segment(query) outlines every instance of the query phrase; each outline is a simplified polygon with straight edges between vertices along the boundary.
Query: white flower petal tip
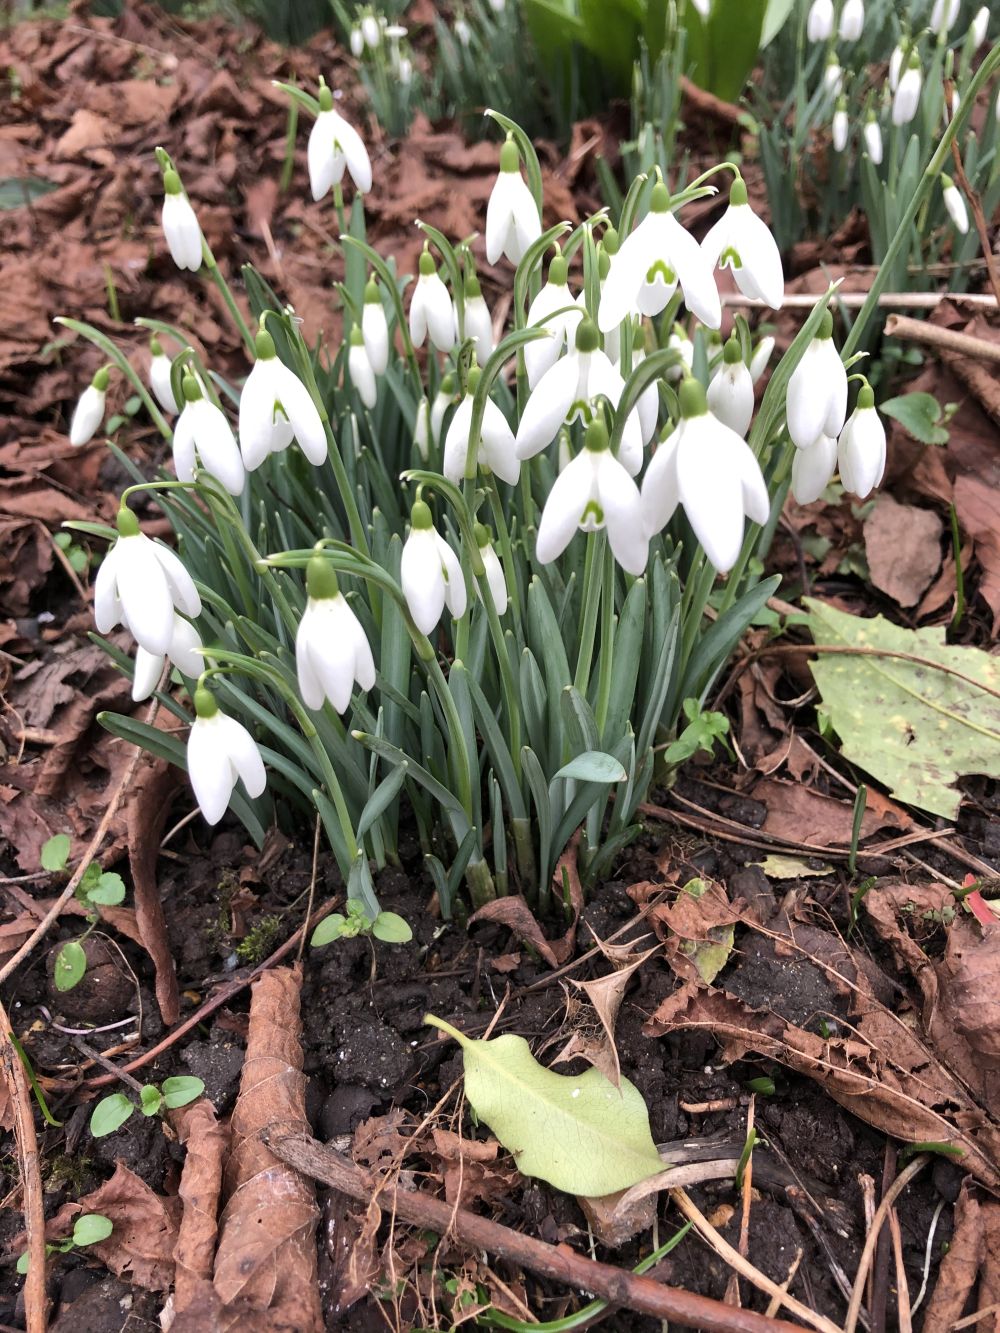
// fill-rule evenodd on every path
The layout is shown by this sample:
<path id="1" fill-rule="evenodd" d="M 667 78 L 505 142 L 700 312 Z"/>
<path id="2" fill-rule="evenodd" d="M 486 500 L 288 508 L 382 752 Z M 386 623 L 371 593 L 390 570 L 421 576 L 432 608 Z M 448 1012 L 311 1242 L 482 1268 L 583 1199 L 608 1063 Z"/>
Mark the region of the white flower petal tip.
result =
<path id="1" fill-rule="evenodd" d="M 192 374 L 183 378 L 184 407 L 174 427 L 173 450 L 175 470 L 179 480 L 193 482 L 197 465 L 216 478 L 231 495 L 240 496 L 245 484 L 245 465 L 231 427 L 223 411 L 203 396 L 201 386 Z"/>
<path id="2" fill-rule="evenodd" d="M 798 448 L 808 448 L 818 440 L 821 434 L 839 436 L 845 420 L 848 394 L 847 373 L 832 339 L 833 319 L 826 311 L 817 337 L 810 342 L 790 378 L 786 398 L 786 418 L 790 438 Z"/>
<path id="3" fill-rule="evenodd" d="M 863 0 L 845 0 L 841 12 L 838 33 L 840 40 L 846 42 L 855 42 L 862 36 L 864 29 L 865 13 Z"/>
<path id="4" fill-rule="evenodd" d="M 500 170 L 487 206 L 486 229 L 486 251 L 488 262 L 494 265 L 503 254 L 516 267 L 528 248 L 541 234 L 541 220 L 538 208 L 529 188 L 520 173 L 520 155 L 516 144 L 511 137 L 504 145 L 500 154 Z"/>
<path id="5" fill-rule="evenodd" d="M 375 686 L 376 670 L 370 645 L 362 625 L 339 589 L 336 576 L 327 561 L 316 555 L 309 562 L 306 575 L 308 602 L 296 635 L 296 664 L 300 693 L 307 707 L 318 711 L 328 700 L 337 712 L 344 713 L 349 706 L 355 685 L 366 692 Z"/>
<path id="6" fill-rule="evenodd" d="M 244 466 L 248 472 L 257 469 L 270 454 L 284 451 L 295 439 L 312 465 L 320 465 L 327 459 L 327 441 L 322 419 L 309 391 L 300 379 L 277 358 L 273 338 L 262 329 L 255 339 L 256 360 L 241 392 L 239 410 L 240 449 Z"/>
<path id="7" fill-rule="evenodd" d="M 808 448 L 796 449 L 793 457 L 791 487 L 793 497 L 800 506 L 810 504 L 820 499 L 837 470 L 838 443 L 836 438 L 821 434 L 818 440 Z"/>
<path id="8" fill-rule="evenodd" d="M 168 652 L 165 656 L 151 654 L 139 644 L 137 648 L 133 680 L 132 699 L 137 702 L 147 700 L 158 686 L 167 659 L 188 679 L 197 679 L 204 668 L 204 658 L 201 641 L 195 626 L 174 611 L 173 630 Z"/>
<path id="9" fill-rule="evenodd" d="M 198 271 L 202 265 L 203 250 L 202 234 L 194 209 L 183 191 L 179 177 L 174 170 L 168 168 L 163 177 L 165 194 L 161 217 L 163 231 L 173 262 L 182 270 Z"/>
<path id="10" fill-rule="evenodd" d="M 196 716 L 189 733 L 187 749 L 188 772 L 197 803 L 205 820 L 211 825 L 217 824 L 228 809 L 237 780 L 241 780 L 250 798 L 261 796 L 266 787 L 266 772 L 260 752 L 253 738 L 243 725 L 220 711 L 211 692 L 201 686 L 195 692 Z"/>
<path id="11" fill-rule="evenodd" d="M 761 301 L 774 309 L 780 309 L 784 299 L 784 279 L 782 263 L 778 247 L 768 227 L 749 207 L 745 183 L 739 177 L 731 186 L 729 207 L 724 215 L 708 232 L 701 247 L 711 269 L 730 267 L 740 292 L 751 299 Z"/>
<path id="12" fill-rule="evenodd" d="M 135 516 L 128 509 L 120 509 L 117 521 L 120 536 L 99 567 L 95 588 L 95 622 L 99 632 L 105 634 L 122 623 L 146 652 L 161 658 L 166 656 L 175 642 L 175 609 L 192 619 L 201 614 L 201 599 L 192 579 L 175 553 L 142 534 Z"/>
<path id="13" fill-rule="evenodd" d="M 172 383 L 172 361 L 155 338 L 150 345 L 151 355 L 149 374 L 150 387 L 161 409 L 168 415 L 177 415 L 180 410 L 174 395 Z"/>
<path id="14" fill-rule="evenodd" d="M 841 432 L 838 442 L 838 466 L 842 482 L 846 490 L 863 500 L 882 481 L 886 462 L 886 433 L 874 405 L 874 394 L 866 382 L 860 391 L 855 409 Z"/>
<path id="15" fill-rule="evenodd" d="M 723 574 L 737 562 L 743 542 L 746 517 L 761 525 L 767 522 L 771 501 L 757 459 L 742 438 L 709 410 L 704 389 L 696 380 L 688 378 L 680 388 L 681 420 L 676 430 L 656 452 L 643 480 L 642 509 L 645 530 L 650 536 L 662 528 L 680 503 L 710 563 Z"/>
<path id="16" fill-rule="evenodd" d="M 90 441 L 103 423 L 106 407 L 106 395 L 109 382 L 109 374 L 105 367 L 96 373 L 92 382 L 82 393 L 75 407 L 69 430 L 70 444 L 76 447 L 82 446 Z"/>
<path id="17" fill-rule="evenodd" d="M 942 175 L 943 201 L 948 214 L 957 231 L 962 234 L 967 234 L 969 227 L 969 219 L 965 200 L 949 176 Z"/>
<path id="18" fill-rule="evenodd" d="M 898 127 L 909 124 L 915 116 L 920 103 L 922 88 L 922 74 L 918 56 L 914 50 L 905 69 L 901 74 L 893 98 L 891 113 L 892 123 Z"/>
<path id="19" fill-rule="evenodd" d="M 486 581 L 498 616 L 504 616 L 508 607 L 508 591 L 503 568 L 491 540 L 489 530 L 482 525 L 477 524 L 475 533 L 481 559 L 483 563 Z M 480 587 L 477 583 L 477 592 L 482 600 L 483 595 Z"/>
<path id="20" fill-rule="evenodd" d="M 388 324 L 378 284 L 371 280 L 366 287 L 362 314 L 361 329 L 364 345 L 368 360 L 375 374 L 380 375 L 384 374 L 388 366 L 390 346 Z"/>
<path id="21" fill-rule="evenodd" d="M 807 24 L 807 38 L 810 43 L 820 43 L 828 41 L 833 34 L 834 24 L 834 9 L 833 0 L 813 0 L 808 13 Z"/>
<path id="22" fill-rule="evenodd" d="M 411 512 L 411 530 L 403 547 L 400 569 L 400 581 L 410 614 L 418 630 L 425 635 L 430 635 L 438 625 L 446 605 L 454 618 L 459 618 L 465 613 L 467 602 L 465 580 L 458 557 L 447 542 L 434 530 L 430 510 L 424 501 L 416 501 Z"/>
<path id="23" fill-rule="evenodd" d="M 362 330 L 356 325 L 351 334 L 351 343 L 348 355 L 348 375 L 364 406 L 369 410 L 375 409 L 377 401 L 377 387 L 374 369 L 368 357 Z"/>
<path id="24" fill-rule="evenodd" d="M 307 150 L 307 158 L 311 190 L 314 201 L 322 199 L 333 187 L 341 182 L 346 168 L 359 192 L 366 194 L 372 187 L 372 168 L 368 152 L 360 135 L 334 108 L 332 94 L 325 84 L 320 90 L 319 99 L 320 111 L 310 131 Z"/>
<path id="25" fill-rule="evenodd" d="M 440 352 L 448 352 L 454 347 L 456 322 L 454 308 L 447 288 L 437 272 L 433 259 L 426 250 L 420 255 L 419 274 L 412 294 L 409 317 L 411 339 L 415 347 L 421 347 L 429 334 L 433 344 Z"/>
<path id="26" fill-rule="evenodd" d="M 708 406 L 716 417 L 742 438 L 746 437 L 752 419 L 754 406 L 754 390 L 751 372 L 742 359 L 739 343 L 733 339 L 726 343 L 723 363 L 711 381 L 707 393 Z"/>

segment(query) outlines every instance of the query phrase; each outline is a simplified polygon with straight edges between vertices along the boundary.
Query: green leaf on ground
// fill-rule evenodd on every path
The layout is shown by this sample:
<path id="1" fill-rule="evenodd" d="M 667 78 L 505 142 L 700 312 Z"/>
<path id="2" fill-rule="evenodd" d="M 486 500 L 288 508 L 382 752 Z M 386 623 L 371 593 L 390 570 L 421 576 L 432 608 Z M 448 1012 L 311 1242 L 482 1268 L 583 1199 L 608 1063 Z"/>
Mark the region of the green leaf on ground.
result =
<path id="1" fill-rule="evenodd" d="M 880 616 L 870 619 L 851 616 L 813 599 L 805 599 L 810 632 L 818 644 L 843 645 L 920 657 L 921 663 L 889 656 L 831 654 L 809 664 L 823 699 L 820 711 L 839 736 L 844 756 L 889 788 L 897 799 L 950 820 L 957 815 L 962 795 L 954 786 L 958 777 L 973 773 L 1000 778 L 1000 697 L 987 691 L 1000 691 L 1000 660 L 975 647 L 946 645 L 944 626 L 914 630 L 898 627 Z"/>
<path id="2" fill-rule="evenodd" d="M 512 1153 L 522 1174 L 539 1178 L 570 1194 L 598 1196 L 622 1190 L 665 1169 L 650 1134 L 648 1111 L 639 1091 L 624 1077 L 618 1088 L 594 1067 L 578 1077 L 559 1075 L 537 1064 L 525 1039 L 510 1033 L 491 1040 L 473 1040 L 429 1013 L 424 1021 L 451 1035 L 463 1047 L 466 1097 L 479 1119 L 486 1123 L 504 1147 Z"/>
<path id="3" fill-rule="evenodd" d="M 85 974 L 87 965 L 86 953 L 81 945 L 76 941 L 68 941 L 59 949 L 54 968 L 54 980 L 57 991 L 64 992 L 70 990 L 76 986 Z"/>
<path id="4" fill-rule="evenodd" d="M 157 1114 L 161 1106 L 163 1099 L 159 1090 L 153 1085 L 143 1085 L 140 1095 L 140 1109 L 144 1115 L 149 1116 Z"/>
<path id="5" fill-rule="evenodd" d="M 48 839 L 42 846 L 40 856 L 40 862 L 42 869 L 51 872 L 57 872 L 65 869 L 69 856 L 71 845 L 70 837 L 66 834 L 57 834 Z"/>
<path id="6" fill-rule="evenodd" d="M 412 930 L 407 922 L 399 914 L 382 910 L 376 918 L 372 925 L 371 932 L 380 941 L 390 943 L 406 943 L 412 939 Z"/>
<path id="7" fill-rule="evenodd" d="M 90 1131 L 94 1138 L 103 1137 L 113 1133 L 127 1121 L 135 1108 L 132 1102 L 122 1093 L 115 1093 L 101 1100 L 93 1110 L 90 1120 Z"/>
<path id="8" fill-rule="evenodd" d="M 95 1244 L 106 1239 L 112 1234 L 113 1228 L 112 1221 L 106 1216 L 96 1213 L 81 1214 L 75 1221 L 72 1238 L 75 1246 L 85 1246 Z"/>
<path id="9" fill-rule="evenodd" d="M 205 1084 L 200 1078 L 193 1076 L 175 1076 L 165 1079 L 162 1085 L 163 1101 L 167 1108 L 176 1109 L 185 1105 L 196 1099 L 204 1092 Z"/>
<path id="10" fill-rule="evenodd" d="M 930 445 L 943 445 L 949 441 L 949 432 L 941 423 L 946 419 L 941 406 L 932 394 L 921 392 L 912 392 L 881 402 L 879 411 L 898 421 L 911 436 L 922 443 Z"/>

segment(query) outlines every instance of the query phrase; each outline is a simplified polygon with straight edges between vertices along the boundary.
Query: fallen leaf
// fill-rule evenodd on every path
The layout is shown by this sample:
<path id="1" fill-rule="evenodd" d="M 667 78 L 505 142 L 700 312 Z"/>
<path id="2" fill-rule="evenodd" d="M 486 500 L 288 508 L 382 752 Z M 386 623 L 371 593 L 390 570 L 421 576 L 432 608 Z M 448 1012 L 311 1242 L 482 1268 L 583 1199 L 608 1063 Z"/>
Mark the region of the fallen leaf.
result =
<path id="1" fill-rule="evenodd" d="M 217 1233 L 217 1218 L 222 1178 L 223 1157 L 229 1142 L 228 1128 L 218 1124 L 214 1108 L 206 1098 L 201 1099 L 174 1112 L 170 1118 L 186 1151 L 178 1192 L 183 1207 L 175 1248 L 174 1308 L 179 1313 L 196 1308 L 211 1292 Z"/>
<path id="2" fill-rule="evenodd" d="M 591 1198 L 580 1196 L 578 1202 L 598 1243 L 611 1248 L 617 1248 L 627 1243 L 635 1236 L 649 1231 L 656 1221 L 657 1197 L 655 1193 L 649 1193 L 633 1200 L 625 1198 L 631 1191 L 619 1191 L 609 1195 Z"/>
<path id="3" fill-rule="evenodd" d="M 975 1286 L 982 1262 L 985 1237 L 981 1205 L 972 1182 L 967 1179 L 963 1183 L 953 1212 L 953 1232 L 947 1248 L 941 1259 L 935 1283 L 924 1316 L 924 1328 L 950 1330 L 965 1312 L 968 1299 Z M 986 1206 L 996 1208 L 995 1201 Z"/>
<path id="4" fill-rule="evenodd" d="M 709 983 L 713 981 L 729 959 L 733 944 L 735 923 L 741 919 L 742 905 L 731 905 L 722 884 L 693 878 L 685 884 L 673 900 L 652 908 L 649 916 L 663 942 L 665 955 L 672 970 L 683 980 L 700 979 Z"/>
<path id="5" fill-rule="evenodd" d="M 432 1132 L 434 1151 L 442 1169 L 447 1202 L 457 1207 L 468 1208 L 476 1201 L 490 1202 L 509 1195 L 518 1178 L 518 1173 L 496 1163 L 500 1146 L 496 1140 L 479 1141 L 466 1138 L 447 1130 L 434 1128 Z"/>
<path id="6" fill-rule="evenodd" d="M 835 873 L 834 867 L 824 863 L 814 866 L 799 858 L 778 854 L 773 854 L 766 857 L 760 864 L 762 871 L 771 879 L 791 879 L 824 877 Z"/>
<path id="7" fill-rule="evenodd" d="M 941 567 L 941 538 L 943 527 L 940 517 L 933 511 L 899 503 L 888 492 L 879 495 L 874 508 L 864 523 L 864 541 L 872 584 L 905 608 L 914 606 L 931 583 Z"/>
<path id="8" fill-rule="evenodd" d="M 130 870 L 133 878 L 136 919 L 143 946 L 153 962 L 155 975 L 155 992 L 163 1023 L 168 1026 L 176 1025 L 180 1016 L 179 991 L 175 964 L 167 933 L 167 928 L 156 875 L 160 839 L 170 808 L 170 798 L 179 784 L 177 769 L 161 760 L 148 758 L 137 774 L 125 812 Z M 163 711 L 164 725 L 170 725 L 171 715 Z"/>
<path id="9" fill-rule="evenodd" d="M 614 971 L 594 980 L 574 983 L 584 993 L 596 1012 L 606 1038 L 603 1044 L 610 1064 L 610 1072 L 605 1062 L 595 1059 L 590 1055 L 585 1056 L 609 1077 L 616 1087 L 620 1080 L 620 1063 L 614 1037 L 615 1024 L 628 982 L 635 971 L 656 952 L 655 947 L 628 964 L 618 966 Z M 562 1059 L 569 1059 L 564 1051 Z"/>
<path id="10" fill-rule="evenodd" d="M 756 782 L 751 791 L 754 800 L 765 802 L 767 813 L 763 826 L 764 830 L 789 843 L 820 849 L 850 846 L 853 826 L 853 803 L 839 800 L 802 784 L 769 777 Z M 862 842 L 887 827 L 900 831 L 913 827 L 912 820 L 905 811 L 882 798 L 880 806 L 878 799 L 879 794 L 869 788 L 860 835 Z"/>

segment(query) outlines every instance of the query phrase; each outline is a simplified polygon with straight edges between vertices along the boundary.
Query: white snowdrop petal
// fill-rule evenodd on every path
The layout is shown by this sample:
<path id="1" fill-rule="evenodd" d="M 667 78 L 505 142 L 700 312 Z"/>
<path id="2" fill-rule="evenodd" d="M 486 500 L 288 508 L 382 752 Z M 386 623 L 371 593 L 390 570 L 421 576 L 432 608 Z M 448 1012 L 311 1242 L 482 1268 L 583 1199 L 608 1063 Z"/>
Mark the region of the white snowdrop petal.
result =
<path id="1" fill-rule="evenodd" d="M 557 434 L 575 400 L 580 377 L 580 364 L 578 355 L 574 353 L 559 360 L 541 378 L 525 404 L 516 435 L 517 456 L 522 460 L 532 457 L 548 446 Z"/>
<path id="2" fill-rule="evenodd" d="M 626 470 L 608 450 L 599 455 L 599 465 L 596 471 L 597 497 L 603 511 L 609 544 L 617 563 L 630 574 L 638 576 L 644 572 L 648 556 L 648 539 L 645 534 L 641 510 L 640 493 Z"/>
<path id="3" fill-rule="evenodd" d="M 579 525 L 588 502 L 595 498 L 596 483 L 594 455 L 584 448 L 558 475 L 547 498 L 538 527 L 536 542 L 536 556 L 539 562 L 545 564 L 557 558 L 568 546 Z"/>
<path id="4" fill-rule="evenodd" d="M 430 635 L 440 620 L 445 604 L 445 585 L 436 544 L 429 529 L 412 530 L 404 545 L 401 557 L 400 580 L 405 599 L 417 628 L 425 635 Z"/>
<path id="5" fill-rule="evenodd" d="M 348 374 L 365 407 L 371 410 L 377 405 L 377 388 L 374 370 L 369 361 L 364 343 L 351 345 L 348 355 Z"/>
<path id="6" fill-rule="evenodd" d="M 143 541 L 148 543 L 148 549 L 165 577 L 168 589 L 174 606 L 190 618 L 197 618 L 202 612 L 201 598 L 190 574 L 176 553 L 170 548 L 143 537 Z"/>
<path id="7" fill-rule="evenodd" d="M 165 662 L 164 657 L 152 654 L 139 645 L 136 651 L 131 696 L 134 702 L 141 702 L 151 697 L 159 682 Z"/>
<path id="8" fill-rule="evenodd" d="M 266 788 L 266 770 L 259 750 L 249 731 L 235 719 L 219 712 L 220 730 L 223 744 L 230 762 L 243 783 L 248 795 L 252 798 L 260 796 Z"/>
<path id="9" fill-rule="evenodd" d="M 388 324 L 382 302 L 366 301 L 363 308 L 361 327 L 368 359 L 376 375 L 384 374 L 388 366 L 389 346 Z"/>
<path id="10" fill-rule="evenodd" d="M 473 402 L 473 395 L 466 394 L 452 418 L 445 439 L 443 454 L 442 470 L 446 478 L 455 484 L 460 484 L 464 477 L 467 461 Z"/>
<path id="11" fill-rule="evenodd" d="M 821 497 L 837 469 L 837 439 L 822 434 L 818 441 L 808 448 L 795 450 L 792 467 L 791 489 L 796 502 L 801 505 L 813 503 Z"/>
<path id="12" fill-rule="evenodd" d="M 99 633 L 106 634 L 122 621 L 122 610 L 116 587 L 116 544 L 107 553 L 98 568 L 94 588 L 94 608 L 95 624 Z"/>
<path id="13" fill-rule="evenodd" d="M 232 767 L 217 723 L 222 715 L 218 713 L 211 718 L 196 718 L 191 727 L 187 747 L 188 773 L 197 803 L 207 823 L 214 825 L 220 821 L 228 808 L 234 784 Z"/>
<path id="14" fill-rule="evenodd" d="M 238 445 L 225 414 L 213 403 L 203 397 L 190 404 L 191 422 L 196 451 L 202 466 L 220 481 L 227 491 L 234 496 L 241 494 L 245 483 L 245 471 Z"/>
<path id="15" fill-rule="evenodd" d="M 251 471 L 260 466 L 272 450 L 274 426 L 276 387 L 273 369 L 277 364 L 276 358 L 256 360 L 241 390 L 239 406 L 238 425 L 241 454 L 246 470 Z"/>
<path id="16" fill-rule="evenodd" d="M 168 655 L 171 662 L 185 676 L 190 679 L 197 679 L 203 670 L 205 663 L 201 640 L 197 630 L 189 621 L 175 613 L 172 636 Z"/>
<path id="17" fill-rule="evenodd" d="M 82 393 L 76 405 L 70 425 L 69 438 L 71 445 L 82 446 L 91 440 L 103 422 L 107 394 L 91 384 Z"/>
<path id="18" fill-rule="evenodd" d="M 164 354 L 151 356 L 149 376 L 152 390 L 162 410 L 166 413 L 176 415 L 180 409 L 174 396 L 171 378 L 172 359 Z"/>
<path id="19" fill-rule="evenodd" d="M 663 529 L 674 513 L 680 501 L 676 469 L 676 454 L 678 444 L 685 426 L 683 421 L 667 440 L 658 445 L 644 476 L 641 492 L 641 509 L 645 534 L 650 538 Z"/>
<path id="20" fill-rule="evenodd" d="M 138 544 L 139 538 L 121 538 L 119 544 L 130 544 L 127 552 L 123 551 L 116 565 L 117 590 L 125 620 L 130 631 L 138 642 L 151 653 L 162 657 L 168 653 L 173 630 L 174 605 L 165 574 L 156 560 Z"/>
<path id="21" fill-rule="evenodd" d="M 457 619 L 463 615 L 467 607 L 467 591 L 463 572 L 457 556 L 447 541 L 437 533 L 433 533 L 440 562 L 441 571 L 445 584 L 445 601 L 452 616 Z"/>

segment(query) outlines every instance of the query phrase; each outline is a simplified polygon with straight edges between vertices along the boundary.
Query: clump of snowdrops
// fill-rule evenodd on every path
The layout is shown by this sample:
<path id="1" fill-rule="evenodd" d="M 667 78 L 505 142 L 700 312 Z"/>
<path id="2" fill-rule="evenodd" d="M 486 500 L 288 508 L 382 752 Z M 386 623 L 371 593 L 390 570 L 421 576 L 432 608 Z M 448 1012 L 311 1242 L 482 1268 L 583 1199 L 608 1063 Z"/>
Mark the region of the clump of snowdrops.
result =
<path id="1" fill-rule="evenodd" d="M 213 825 L 230 809 L 259 844 L 273 818 L 303 828 L 319 817 L 354 902 L 378 919 L 371 869 L 398 859 L 402 827 L 413 825 L 444 916 L 461 904 L 519 891 L 543 911 L 565 888 L 557 862 L 578 830 L 577 861 L 586 885 L 605 873 L 633 835 L 662 750 L 697 717 L 736 642 L 776 586 L 761 563 L 790 485 L 802 502 L 818 498 L 835 472 L 861 498 L 879 483 L 885 463 L 885 436 L 866 379 L 837 353 L 826 293 L 758 391 L 774 347 L 738 316 L 724 342 L 717 271 L 729 266 L 741 291 L 764 308 L 783 304 L 782 260 L 767 225 L 752 211 L 738 168 L 727 162 L 672 190 L 656 170 L 632 182 L 615 228 L 605 214 L 542 229 L 542 175 L 530 140 L 502 114 L 490 113 L 505 136 L 481 237 L 451 240 L 426 223 L 417 276 L 404 277 L 365 241 L 363 194 L 377 187 L 365 143 L 322 85 L 316 99 L 292 86 L 287 92 L 314 118 L 307 151 L 311 192 L 319 208 L 333 195 L 343 249 L 342 337 L 308 346 L 292 309 L 248 266 L 249 326 L 220 274 L 175 165 L 161 149 L 164 236 L 177 266 L 218 283 L 247 348 L 247 377 L 230 386 L 203 363 L 182 330 L 152 318 L 148 388 L 113 342 L 89 325 L 62 321 L 104 348 L 109 360 L 82 395 L 70 432 L 83 445 L 101 428 L 110 370 L 125 373 L 172 450 L 173 467 L 148 480 L 114 444 L 110 447 L 133 475 L 112 528 L 88 527 L 114 540 L 96 575 L 94 616 L 101 636 L 122 625 L 136 642 L 134 659 L 102 640 L 132 681 L 135 700 L 155 697 L 188 728 L 187 739 L 124 716 L 103 716 L 110 730 L 187 769 L 201 813 Z M 684 226 L 685 206 L 723 187 L 730 200 L 700 245 Z M 509 276 L 508 321 L 488 309 L 476 268 L 483 258 Z M 172 523 L 177 551 L 143 533 L 131 501 L 153 498 Z"/>

